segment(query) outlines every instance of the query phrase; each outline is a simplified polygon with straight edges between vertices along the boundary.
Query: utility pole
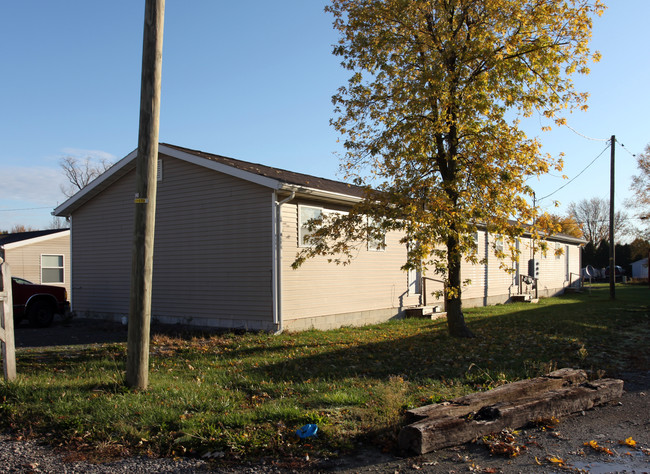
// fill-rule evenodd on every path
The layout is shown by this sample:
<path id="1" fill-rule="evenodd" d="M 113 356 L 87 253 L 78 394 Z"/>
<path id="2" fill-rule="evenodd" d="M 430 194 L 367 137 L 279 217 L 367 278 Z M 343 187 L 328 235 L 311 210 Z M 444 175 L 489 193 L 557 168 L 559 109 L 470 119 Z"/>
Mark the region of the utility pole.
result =
<path id="1" fill-rule="evenodd" d="M 153 258 L 157 182 L 157 170 L 162 61 L 162 50 L 165 0 L 146 0 L 144 24 L 139 131 L 136 164 L 136 182 L 134 232 L 131 279 L 130 308 L 128 326 L 126 384 L 132 388 L 146 389 L 148 385 L 149 351 Z"/>
<path id="2" fill-rule="evenodd" d="M 610 175 L 610 211 L 609 234 L 610 245 L 609 262 L 609 272 L 610 294 L 610 299 L 615 299 L 615 280 L 616 276 L 615 257 L 615 240 L 614 231 L 615 211 L 614 213 L 615 205 L 614 201 L 615 199 L 615 135 L 612 135 L 610 144 L 611 150 Z"/>

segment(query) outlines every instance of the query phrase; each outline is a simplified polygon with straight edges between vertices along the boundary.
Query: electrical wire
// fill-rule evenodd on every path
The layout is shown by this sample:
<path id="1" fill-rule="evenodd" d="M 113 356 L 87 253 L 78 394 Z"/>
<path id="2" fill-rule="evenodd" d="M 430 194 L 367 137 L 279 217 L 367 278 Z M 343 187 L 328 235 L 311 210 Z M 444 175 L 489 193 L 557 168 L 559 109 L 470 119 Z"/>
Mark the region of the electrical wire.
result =
<path id="1" fill-rule="evenodd" d="M 616 139 L 616 143 L 617 143 L 629 154 L 633 157 L 636 158 L 636 154 L 631 153 L 618 139 Z"/>
<path id="2" fill-rule="evenodd" d="M 595 158 L 581 171 L 574 177 L 562 186 L 557 189 L 551 193 L 547 195 L 537 199 L 538 202 L 542 200 L 551 196 L 567 186 L 576 179 L 588 169 L 606 150 L 610 148 L 609 143 L 600 153 L 596 158 Z M 607 140 L 610 141 L 612 140 Z"/>
<path id="3" fill-rule="evenodd" d="M 588 140 L 595 141 L 603 142 L 607 142 L 610 141 L 610 138 L 605 139 L 595 138 L 589 137 L 579 132 L 566 123 L 562 124 L 562 125 L 566 127 L 577 135 Z"/>
<path id="4" fill-rule="evenodd" d="M 49 206 L 45 207 L 26 208 L 8 209 L 0 209 L 0 212 L 10 212 L 21 211 L 36 210 L 49 209 L 53 209 L 53 207 Z"/>

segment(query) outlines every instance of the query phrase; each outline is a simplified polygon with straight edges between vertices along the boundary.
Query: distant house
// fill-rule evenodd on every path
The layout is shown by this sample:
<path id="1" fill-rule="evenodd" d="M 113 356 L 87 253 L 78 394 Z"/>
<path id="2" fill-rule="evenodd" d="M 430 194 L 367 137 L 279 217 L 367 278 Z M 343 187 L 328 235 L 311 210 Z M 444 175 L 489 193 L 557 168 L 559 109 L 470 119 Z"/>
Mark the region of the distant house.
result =
<path id="1" fill-rule="evenodd" d="M 0 256 L 10 265 L 12 276 L 20 277 L 33 283 L 60 286 L 65 287 L 70 294 L 70 229 L 65 229 L 34 231 L 0 235 Z"/>
<path id="2" fill-rule="evenodd" d="M 210 327 L 270 330 L 324 328 L 373 323 L 401 316 L 406 308 L 422 304 L 424 285 L 428 294 L 441 284 L 421 278 L 419 273 L 399 270 L 406 259 L 406 249 L 397 233 L 388 233 L 384 250 L 366 241 L 351 265 L 343 266 L 328 263 L 326 258 L 310 259 L 295 271 L 290 266 L 304 242 L 307 221 L 320 215 L 345 211 L 364 196 L 361 187 L 161 143 L 159 152 L 152 305 L 152 316 L 156 321 Z M 128 314 L 131 266 L 136 150 L 56 209 L 54 214 L 70 217 L 72 237 L 72 305 L 76 314 L 118 320 Z M 499 270 L 497 261 L 463 268 L 473 285 L 465 290 L 468 305 L 504 302 L 519 291 L 519 274 L 527 271 L 529 238 L 522 238 L 522 268 L 517 262 L 514 275 Z M 562 291 L 579 271 L 579 239 L 559 237 L 549 245 L 562 247 L 563 256 L 541 259 L 540 287 L 544 295 Z M 480 253 L 494 236 L 483 233 L 477 239 Z M 436 303 L 435 298 L 427 296 L 427 303 Z"/>
<path id="3" fill-rule="evenodd" d="M 631 265 L 632 269 L 632 273 L 631 277 L 634 278 L 640 278 L 638 279 L 648 278 L 648 258 L 645 258 L 632 263 Z"/>

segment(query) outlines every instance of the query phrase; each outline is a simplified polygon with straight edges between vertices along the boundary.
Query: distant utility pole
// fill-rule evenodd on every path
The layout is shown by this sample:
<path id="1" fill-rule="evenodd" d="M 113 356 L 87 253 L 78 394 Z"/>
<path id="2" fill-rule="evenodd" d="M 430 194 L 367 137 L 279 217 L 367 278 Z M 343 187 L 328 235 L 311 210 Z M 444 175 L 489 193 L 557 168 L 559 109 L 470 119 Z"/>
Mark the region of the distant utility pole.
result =
<path id="1" fill-rule="evenodd" d="M 162 52 L 165 0 L 146 0 L 144 23 L 140 113 L 138 144 L 136 163 L 136 182 L 134 232 L 131 281 L 130 304 L 128 327 L 126 382 L 128 386 L 139 389 L 145 389 L 148 385 L 149 351 L 151 304 L 153 259 L 157 180 L 157 170 L 162 59 Z"/>
<path id="2" fill-rule="evenodd" d="M 610 243 L 609 266 L 610 299 L 615 299 L 615 280 L 616 276 L 615 257 L 615 238 L 614 234 L 615 206 L 614 202 L 615 198 L 615 135 L 612 135 L 610 144 L 611 150 L 610 177 L 610 212 L 609 233 Z"/>

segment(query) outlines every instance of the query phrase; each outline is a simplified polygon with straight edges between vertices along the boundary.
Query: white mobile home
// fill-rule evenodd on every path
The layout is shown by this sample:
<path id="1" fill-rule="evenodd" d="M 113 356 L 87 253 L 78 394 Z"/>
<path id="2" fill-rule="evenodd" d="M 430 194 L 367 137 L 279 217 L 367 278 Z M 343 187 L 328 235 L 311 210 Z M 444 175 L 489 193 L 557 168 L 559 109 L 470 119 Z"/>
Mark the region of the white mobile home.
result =
<path id="1" fill-rule="evenodd" d="M 159 150 L 159 167 L 155 238 L 152 307 L 152 317 L 160 322 L 212 327 L 271 330 L 325 328 L 372 323 L 401 316 L 405 308 L 420 305 L 423 300 L 419 276 L 399 270 L 406 258 L 406 250 L 395 233 L 386 236 L 386 249 L 378 251 L 370 245 L 363 247 L 350 266 L 329 264 L 325 258 L 310 259 L 295 271 L 290 267 L 300 247 L 304 223 L 320 213 L 343 211 L 363 197 L 363 190 L 352 185 L 161 143 Z M 71 217 L 72 247 L 72 306 L 77 314 L 118 320 L 128 314 L 130 281 L 136 154 L 134 150 L 96 180 L 56 209 L 55 214 Z M 519 290 L 510 274 L 500 275 L 489 265 L 468 267 L 466 271 L 480 276 L 466 294 L 468 304 L 483 304 L 506 301 Z M 558 243 L 568 248 L 565 259 L 548 261 L 548 275 L 541 280 L 545 294 L 560 293 L 579 269 L 579 239 L 558 238 Z"/>
<path id="2" fill-rule="evenodd" d="M 641 279 L 648 278 L 648 257 L 634 262 L 631 265 L 632 269 L 632 273 L 631 277 Z"/>
<path id="3" fill-rule="evenodd" d="M 44 284 L 65 287 L 70 294 L 70 229 L 52 229 L 0 235 L 0 256 L 10 265 L 12 276 L 19 277 L 37 284 Z"/>

